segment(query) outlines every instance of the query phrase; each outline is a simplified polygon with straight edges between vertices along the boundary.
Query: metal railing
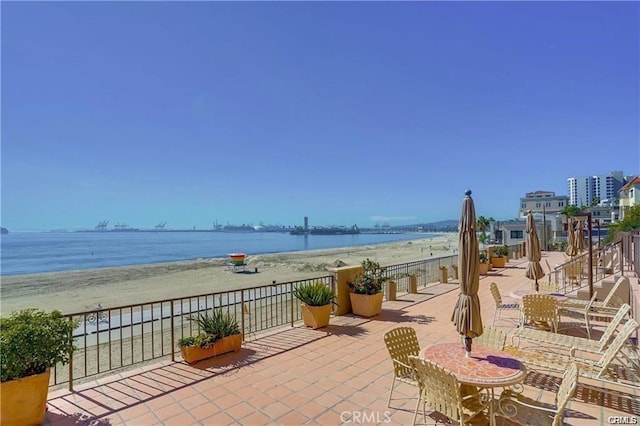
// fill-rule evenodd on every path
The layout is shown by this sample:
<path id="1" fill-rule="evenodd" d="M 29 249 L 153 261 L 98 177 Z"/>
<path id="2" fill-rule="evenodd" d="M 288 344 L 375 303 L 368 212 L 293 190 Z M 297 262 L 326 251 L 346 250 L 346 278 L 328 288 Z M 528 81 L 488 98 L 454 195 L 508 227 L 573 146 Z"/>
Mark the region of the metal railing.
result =
<path id="1" fill-rule="evenodd" d="M 397 285 L 397 291 L 408 293 L 410 277 L 415 275 L 418 287 L 424 287 L 429 283 L 437 282 L 441 280 L 442 268 L 447 267 L 447 277 L 454 277 L 454 266 L 457 267 L 458 255 L 452 255 L 450 256 L 424 260 L 392 265 L 385 267 L 386 276 L 391 278 Z"/>
<path id="2" fill-rule="evenodd" d="M 556 287 L 566 293 L 589 285 L 588 262 L 588 253 L 586 252 L 573 257 L 565 262 L 555 266 L 551 271 L 551 278 Z M 594 283 L 602 280 L 620 271 L 621 242 L 617 242 L 598 249 L 594 246 L 592 265 L 592 279 Z"/>
<path id="3" fill-rule="evenodd" d="M 319 282 L 332 287 L 335 293 L 334 276 L 325 276 L 238 290 L 212 293 L 166 300 L 108 308 L 103 308 L 67 315 L 70 321 L 78 321 L 79 325 L 74 332 L 77 349 L 74 353 L 69 364 L 64 366 L 58 365 L 52 370 L 51 386 L 67 383 L 72 391 L 74 381 L 98 376 L 134 365 L 169 357 L 174 361 L 179 339 L 200 334 L 198 323 L 188 319 L 202 312 L 220 309 L 237 320 L 245 339 L 261 332 L 288 325 L 293 326 L 295 322 L 301 320 L 300 304 L 293 297 L 293 288 L 315 282 Z"/>
<path id="4" fill-rule="evenodd" d="M 230 291 L 219 292 L 109 308 L 98 307 L 86 311 L 67 315 L 70 321 L 78 321 L 79 325 L 74 333 L 77 348 L 67 366 L 58 365 L 52 371 L 51 386 L 66 385 L 72 390 L 74 381 L 95 378 L 137 365 L 164 359 L 175 361 L 179 339 L 200 334 L 198 323 L 188 319 L 202 312 L 220 309 L 237 320 L 245 339 L 254 338 L 256 334 L 287 325 L 291 326 L 302 319 L 300 305 L 293 296 L 293 288 L 315 282 L 321 282 L 331 287 L 336 294 L 335 280 L 333 275 L 319 277 Z M 426 287 L 428 283 L 440 282 L 444 266 L 448 277 L 455 276 L 454 268 L 457 264 L 458 255 L 385 266 L 385 273 L 398 284 L 397 291 L 409 293 L 409 276 L 416 276 L 418 286 Z"/>

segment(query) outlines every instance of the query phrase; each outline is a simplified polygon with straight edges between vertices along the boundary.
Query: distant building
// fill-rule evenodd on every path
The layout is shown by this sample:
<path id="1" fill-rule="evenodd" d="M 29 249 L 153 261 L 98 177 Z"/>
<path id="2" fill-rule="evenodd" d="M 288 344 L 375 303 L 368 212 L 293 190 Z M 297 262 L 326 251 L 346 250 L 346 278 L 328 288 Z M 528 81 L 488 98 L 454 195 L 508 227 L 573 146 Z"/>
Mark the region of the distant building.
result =
<path id="1" fill-rule="evenodd" d="M 575 177 L 567 178 L 569 199 L 569 204 L 580 207 L 583 206 L 591 206 L 595 197 L 599 202 L 607 201 L 611 202 L 619 196 L 619 192 L 625 182 L 625 178 L 622 171 L 614 171 L 606 175 Z"/>
<path id="2" fill-rule="evenodd" d="M 543 214 L 543 212 L 548 215 L 553 216 L 563 210 L 569 203 L 569 198 L 565 195 L 556 195 L 555 192 L 549 191 L 537 191 L 526 193 L 525 197 L 520 198 L 520 207 L 518 217 L 523 219 L 526 218 L 529 209 L 534 215 L 534 216 Z"/>
<path id="3" fill-rule="evenodd" d="M 492 223 L 491 235 L 496 235 L 495 244 L 515 245 L 525 241 L 526 235 L 526 219 L 511 220 Z M 545 240 L 548 245 L 552 243 L 552 228 L 553 220 L 545 221 L 534 216 L 537 233 L 541 248 L 545 251 Z"/>
<path id="4" fill-rule="evenodd" d="M 624 219 L 625 213 L 632 207 L 640 204 L 640 176 L 631 179 L 620 189 L 619 194 L 619 220 Z"/>

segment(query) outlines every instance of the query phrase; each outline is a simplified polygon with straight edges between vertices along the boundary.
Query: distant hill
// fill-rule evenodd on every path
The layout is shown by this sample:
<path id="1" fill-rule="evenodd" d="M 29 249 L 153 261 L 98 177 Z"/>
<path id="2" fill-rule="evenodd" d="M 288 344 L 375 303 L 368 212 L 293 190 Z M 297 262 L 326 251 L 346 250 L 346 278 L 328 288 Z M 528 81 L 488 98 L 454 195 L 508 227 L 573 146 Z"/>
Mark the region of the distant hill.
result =
<path id="1" fill-rule="evenodd" d="M 415 230 L 420 229 L 425 232 L 457 232 L 458 228 L 459 220 L 444 220 L 436 222 L 428 223 L 420 223 L 408 225 L 392 226 L 391 228 L 395 229 L 408 230 Z"/>

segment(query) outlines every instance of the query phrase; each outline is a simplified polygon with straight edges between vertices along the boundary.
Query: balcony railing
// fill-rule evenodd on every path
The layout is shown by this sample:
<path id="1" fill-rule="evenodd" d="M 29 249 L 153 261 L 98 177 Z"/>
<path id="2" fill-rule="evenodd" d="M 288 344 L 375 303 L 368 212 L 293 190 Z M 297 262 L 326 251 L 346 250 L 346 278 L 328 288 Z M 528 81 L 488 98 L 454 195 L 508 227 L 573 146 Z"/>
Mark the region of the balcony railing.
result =
<path id="1" fill-rule="evenodd" d="M 236 319 L 240 325 L 245 339 L 253 339 L 257 334 L 285 326 L 292 326 L 301 319 L 300 304 L 292 295 L 293 288 L 315 282 L 322 282 L 336 292 L 334 275 L 319 277 L 230 291 L 212 293 L 116 307 L 102 307 L 68 315 L 70 320 L 77 320 L 80 324 L 74 333 L 77 349 L 68 365 L 55 367 L 52 372 L 51 386 L 66 385 L 72 390 L 74 381 L 97 377 L 164 358 L 175 361 L 178 352 L 177 343 L 179 339 L 200 334 L 197 322 L 188 320 L 199 313 L 219 308 Z M 398 285 L 397 291 L 409 292 L 409 276 L 415 276 L 419 287 L 440 281 L 443 267 L 447 267 L 447 276 L 454 276 L 453 266 L 457 265 L 458 255 L 386 266 L 386 272 Z"/>

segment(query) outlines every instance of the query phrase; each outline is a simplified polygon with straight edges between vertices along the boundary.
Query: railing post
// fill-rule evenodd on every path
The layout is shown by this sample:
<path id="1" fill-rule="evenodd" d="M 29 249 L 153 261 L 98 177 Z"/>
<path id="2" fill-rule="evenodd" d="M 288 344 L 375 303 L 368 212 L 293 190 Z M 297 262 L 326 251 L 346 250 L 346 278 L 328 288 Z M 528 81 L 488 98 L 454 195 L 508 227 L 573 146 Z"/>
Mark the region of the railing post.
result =
<path id="1" fill-rule="evenodd" d="M 240 290 L 241 308 L 242 315 L 241 318 L 241 327 L 243 335 L 243 340 L 245 340 L 246 331 L 245 330 L 245 307 L 244 294 L 244 290 Z"/>
<path id="2" fill-rule="evenodd" d="M 171 300 L 170 305 L 170 316 L 171 338 L 171 356 L 172 362 L 175 362 L 175 332 L 174 311 L 174 302 L 175 301 Z"/>
<path id="3" fill-rule="evenodd" d="M 290 314 L 291 327 L 295 326 L 294 325 L 294 302 L 293 289 L 293 285 L 292 281 L 289 285 L 289 294 L 291 295 L 290 300 L 290 306 L 291 316 Z"/>
<path id="4" fill-rule="evenodd" d="M 69 362 L 69 373 L 68 371 L 69 381 L 68 390 L 73 393 L 73 359 L 74 353 L 73 351 L 70 355 Z M 69 320 L 72 324 L 73 322 L 73 316 L 69 316 Z M 71 335 L 70 337 L 73 339 L 73 331 L 70 331 Z M 85 332 L 86 330 L 86 322 L 85 324 Z"/>

